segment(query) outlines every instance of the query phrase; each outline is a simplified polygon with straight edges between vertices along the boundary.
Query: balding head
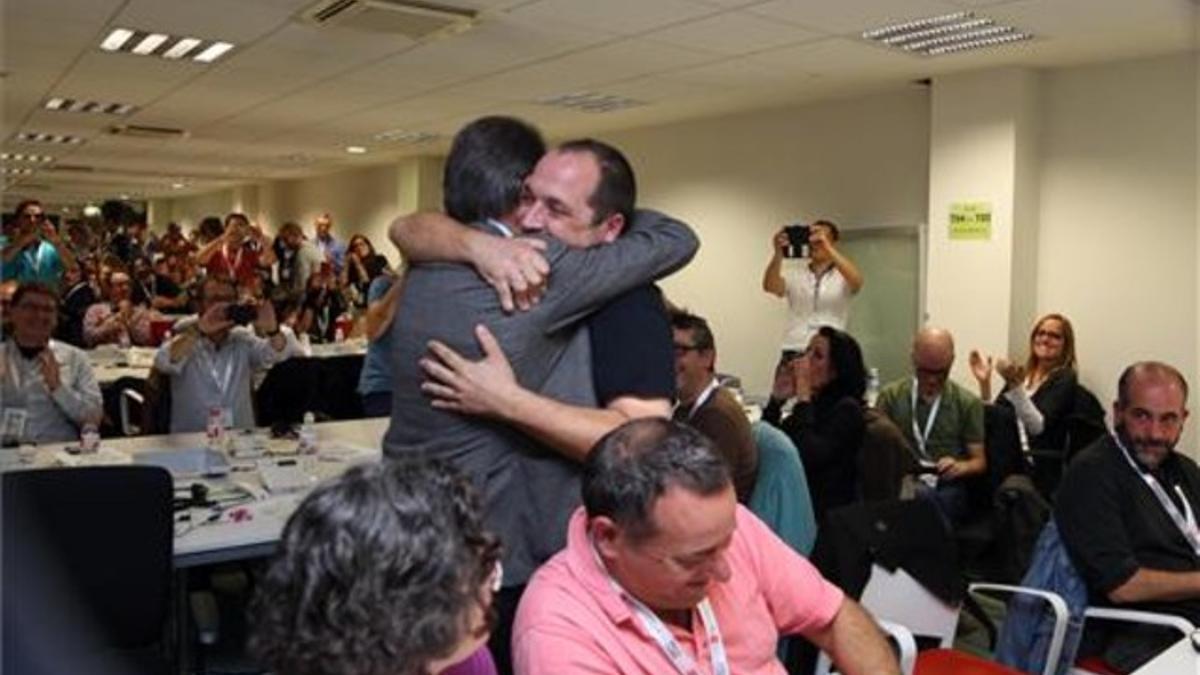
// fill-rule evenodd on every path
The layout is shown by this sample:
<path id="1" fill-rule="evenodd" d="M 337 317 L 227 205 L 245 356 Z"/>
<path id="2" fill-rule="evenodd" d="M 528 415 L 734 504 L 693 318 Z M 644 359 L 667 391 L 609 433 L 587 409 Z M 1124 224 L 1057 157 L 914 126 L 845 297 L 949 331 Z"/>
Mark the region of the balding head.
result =
<path id="1" fill-rule="evenodd" d="M 923 398 L 930 399 L 937 397 L 941 392 L 954 361 L 955 356 L 953 338 L 946 329 L 927 327 L 920 330 L 915 336 L 911 355 L 914 372 L 918 382 L 919 393 Z"/>
<path id="2" fill-rule="evenodd" d="M 1118 406 L 1128 406 L 1133 395 L 1134 390 L 1153 385 L 1158 386 L 1174 387 L 1178 389 L 1183 403 L 1186 404 L 1188 392 L 1188 385 L 1180 371 L 1168 364 L 1156 361 L 1143 361 L 1131 365 L 1122 372 L 1118 385 Z"/>

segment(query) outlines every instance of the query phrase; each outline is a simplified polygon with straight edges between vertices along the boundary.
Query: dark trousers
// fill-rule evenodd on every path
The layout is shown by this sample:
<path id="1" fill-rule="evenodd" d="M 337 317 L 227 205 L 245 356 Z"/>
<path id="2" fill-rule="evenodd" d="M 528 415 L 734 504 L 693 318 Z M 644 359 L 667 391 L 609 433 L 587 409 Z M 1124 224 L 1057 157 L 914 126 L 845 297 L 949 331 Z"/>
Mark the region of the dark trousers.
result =
<path id="1" fill-rule="evenodd" d="M 366 394 L 361 395 L 364 413 L 366 417 L 390 417 L 392 408 L 392 392 L 371 392 Z"/>
<path id="2" fill-rule="evenodd" d="M 526 589 L 526 585 L 502 587 L 493 597 L 493 607 L 496 613 L 496 624 L 491 634 L 488 645 L 494 659 L 499 675 L 513 675 L 513 669 L 511 643 L 513 625 L 518 604 L 522 595 Z"/>

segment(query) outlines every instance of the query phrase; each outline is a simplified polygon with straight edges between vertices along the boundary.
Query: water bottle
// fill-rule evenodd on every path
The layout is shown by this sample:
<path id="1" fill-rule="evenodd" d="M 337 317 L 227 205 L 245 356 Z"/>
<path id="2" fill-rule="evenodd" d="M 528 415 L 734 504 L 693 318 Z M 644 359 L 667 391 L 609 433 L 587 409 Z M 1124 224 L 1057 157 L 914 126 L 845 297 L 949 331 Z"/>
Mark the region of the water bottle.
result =
<path id="1" fill-rule="evenodd" d="M 344 342 L 345 338 L 345 333 L 340 321 L 339 321 L 335 328 L 334 339 L 334 343 L 340 343 Z"/>
<path id="2" fill-rule="evenodd" d="M 222 410 L 220 406 L 209 406 L 206 428 L 207 448 L 217 451 L 223 450 L 223 440 L 224 430 Z"/>
<path id="3" fill-rule="evenodd" d="M 100 435 L 99 430 L 96 424 L 90 422 L 82 425 L 80 439 L 80 452 L 84 454 L 96 453 L 98 451 L 100 442 Z"/>
<path id="4" fill-rule="evenodd" d="M 317 452 L 317 432 L 315 428 L 315 415 L 311 412 L 306 412 L 303 417 L 303 421 L 299 433 L 299 443 L 298 452 L 301 454 L 313 454 Z"/>
<path id="5" fill-rule="evenodd" d="M 866 400 L 869 407 L 874 407 L 878 398 L 880 387 L 880 380 L 878 368 L 873 367 L 869 369 L 866 386 Z"/>
<path id="6" fill-rule="evenodd" d="M 118 337 L 118 346 L 123 350 L 129 349 L 131 346 L 131 342 L 129 333 L 127 329 L 123 329 Z"/>

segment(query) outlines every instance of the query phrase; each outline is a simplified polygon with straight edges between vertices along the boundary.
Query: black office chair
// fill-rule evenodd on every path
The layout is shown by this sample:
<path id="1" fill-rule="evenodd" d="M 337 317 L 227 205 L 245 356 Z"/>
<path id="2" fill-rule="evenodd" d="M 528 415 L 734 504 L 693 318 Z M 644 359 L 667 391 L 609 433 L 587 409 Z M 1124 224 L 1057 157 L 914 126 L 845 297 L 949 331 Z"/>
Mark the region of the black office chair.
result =
<path id="1" fill-rule="evenodd" d="M 125 466 L 23 471 L 4 474 L 0 483 L 0 588 L 3 622 L 1 672 L 28 675 L 83 673 L 122 675 L 171 672 L 168 632 L 171 602 L 173 534 L 171 476 L 159 467 Z"/>

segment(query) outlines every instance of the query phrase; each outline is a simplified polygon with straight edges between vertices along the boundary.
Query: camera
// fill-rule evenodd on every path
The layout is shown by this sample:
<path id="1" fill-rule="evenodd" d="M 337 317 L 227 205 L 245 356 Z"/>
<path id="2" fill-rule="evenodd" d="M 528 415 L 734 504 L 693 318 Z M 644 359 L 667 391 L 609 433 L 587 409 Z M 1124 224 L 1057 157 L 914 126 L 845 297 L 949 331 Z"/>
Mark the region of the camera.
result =
<path id="1" fill-rule="evenodd" d="M 258 312 L 257 306 L 253 304 L 232 304 L 227 306 L 225 311 L 226 319 L 238 325 L 247 325 L 253 322 L 257 318 Z"/>
<path id="2" fill-rule="evenodd" d="M 810 234 L 810 226 L 797 223 L 798 224 L 789 225 L 784 228 L 788 241 L 788 249 L 785 253 L 785 257 L 792 258 L 810 258 L 810 246 L 809 242 Z"/>

